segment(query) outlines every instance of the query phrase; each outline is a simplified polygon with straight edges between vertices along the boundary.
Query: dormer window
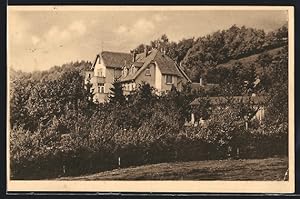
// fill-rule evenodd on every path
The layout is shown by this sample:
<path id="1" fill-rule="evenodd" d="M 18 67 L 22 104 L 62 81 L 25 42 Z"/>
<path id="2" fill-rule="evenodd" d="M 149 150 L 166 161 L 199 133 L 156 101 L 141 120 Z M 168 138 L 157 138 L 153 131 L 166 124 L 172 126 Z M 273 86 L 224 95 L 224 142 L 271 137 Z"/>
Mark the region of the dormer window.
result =
<path id="1" fill-rule="evenodd" d="M 147 67 L 145 71 L 145 75 L 147 76 L 151 76 L 150 67 Z"/>

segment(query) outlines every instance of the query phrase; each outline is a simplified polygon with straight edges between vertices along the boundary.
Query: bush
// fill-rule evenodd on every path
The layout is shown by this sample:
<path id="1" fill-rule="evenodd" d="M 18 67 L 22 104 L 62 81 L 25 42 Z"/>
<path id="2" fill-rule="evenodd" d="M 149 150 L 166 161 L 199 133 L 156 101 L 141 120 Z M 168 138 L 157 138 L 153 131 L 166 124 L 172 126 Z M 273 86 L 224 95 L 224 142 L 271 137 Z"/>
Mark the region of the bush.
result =
<path id="1" fill-rule="evenodd" d="M 251 125 L 252 129 L 245 130 L 243 118 L 238 108 L 233 107 L 212 112 L 206 126 L 192 127 L 184 127 L 183 123 L 189 111 L 183 109 L 193 98 L 187 95 L 174 91 L 159 97 L 153 94 L 152 89 L 148 86 L 142 85 L 142 89 L 133 94 L 126 103 L 110 103 L 94 106 L 86 106 L 90 103 L 84 99 L 74 102 L 74 98 L 62 100 L 64 112 L 59 114 L 51 113 L 44 113 L 47 118 L 44 123 L 38 122 L 35 131 L 16 124 L 11 130 L 10 152 L 11 156 L 11 179 L 32 179 L 53 178 L 61 176 L 79 175 L 118 168 L 118 158 L 122 159 L 120 167 L 163 162 L 220 159 L 237 156 L 235 149 L 239 148 L 240 152 L 239 157 L 246 158 L 267 157 L 273 155 L 287 155 L 287 125 L 281 125 L 265 127 Z"/>

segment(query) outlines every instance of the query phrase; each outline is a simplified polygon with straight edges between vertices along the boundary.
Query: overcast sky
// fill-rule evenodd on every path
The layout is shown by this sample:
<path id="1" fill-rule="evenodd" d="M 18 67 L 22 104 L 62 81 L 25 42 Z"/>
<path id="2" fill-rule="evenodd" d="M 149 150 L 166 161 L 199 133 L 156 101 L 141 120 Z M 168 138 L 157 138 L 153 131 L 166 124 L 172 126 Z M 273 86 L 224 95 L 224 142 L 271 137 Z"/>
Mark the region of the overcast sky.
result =
<path id="1" fill-rule="evenodd" d="M 206 11 L 202 10 L 194 11 L 105 11 L 62 11 L 55 9 L 38 11 L 9 10 L 8 23 L 8 35 L 9 67 L 25 71 L 42 70 L 48 69 L 55 65 L 61 65 L 67 62 L 84 60 L 93 61 L 96 56 L 102 49 L 106 50 L 128 52 L 141 43 L 148 43 L 165 33 L 171 41 L 177 41 L 183 38 L 197 37 L 206 35 L 215 31 L 228 28 L 234 24 L 241 26 L 263 29 L 267 32 L 278 28 L 287 22 L 287 11 Z"/>

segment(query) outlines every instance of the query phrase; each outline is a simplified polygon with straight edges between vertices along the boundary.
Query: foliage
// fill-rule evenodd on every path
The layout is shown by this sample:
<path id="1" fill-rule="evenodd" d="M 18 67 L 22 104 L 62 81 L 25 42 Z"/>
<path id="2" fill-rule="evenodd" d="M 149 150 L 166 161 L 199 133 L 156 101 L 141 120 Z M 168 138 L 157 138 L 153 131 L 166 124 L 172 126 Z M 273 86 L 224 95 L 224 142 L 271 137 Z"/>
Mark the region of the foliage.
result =
<path id="1" fill-rule="evenodd" d="M 175 61 L 179 64 L 180 62 L 185 71 L 193 81 L 197 81 L 201 77 L 206 78 L 205 75 L 208 70 L 212 69 L 219 64 L 225 63 L 233 59 L 237 59 L 262 52 L 271 49 L 282 46 L 287 45 L 288 30 L 286 25 L 284 25 L 277 30 L 267 33 L 262 30 L 258 30 L 253 28 L 248 28 L 244 26 L 240 27 L 234 25 L 226 30 L 218 31 L 206 36 L 200 37 L 196 39 L 193 38 L 183 39 L 178 42 L 170 41 L 168 37 L 164 34 L 159 38 L 150 42 L 150 44 L 146 45 L 148 49 L 152 48 L 156 48 L 164 52 Z M 135 50 L 139 53 L 144 52 L 144 44 L 140 44 Z"/>
<path id="2" fill-rule="evenodd" d="M 123 104 L 125 101 L 125 97 L 123 93 L 123 90 L 122 83 L 118 81 L 116 81 L 113 84 L 113 86 L 110 90 L 111 92 L 109 97 L 109 101 L 112 103 L 116 103 Z"/>

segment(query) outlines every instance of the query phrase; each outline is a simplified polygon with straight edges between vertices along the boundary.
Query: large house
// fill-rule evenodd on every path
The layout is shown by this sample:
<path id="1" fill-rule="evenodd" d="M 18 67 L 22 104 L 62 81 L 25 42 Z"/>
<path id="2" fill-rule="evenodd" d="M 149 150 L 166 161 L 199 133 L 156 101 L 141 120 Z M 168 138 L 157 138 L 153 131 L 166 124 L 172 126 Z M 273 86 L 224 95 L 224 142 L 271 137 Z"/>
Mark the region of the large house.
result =
<path id="1" fill-rule="evenodd" d="M 128 94 L 136 89 L 138 85 L 144 82 L 147 83 L 155 89 L 158 94 L 171 90 L 172 86 L 175 86 L 180 92 L 184 83 L 191 82 L 187 75 L 183 71 L 173 60 L 164 53 L 154 48 L 148 51 L 146 47 L 143 53 L 136 54 L 135 52 L 131 53 L 108 52 L 104 51 L 97 55 L 90 71 L 86 71 L 85 83 L 91 82 L 92 86 L 92 89 L 94 93 L 94 101 L 97 101 L 101 103 L 107 101 L 110 93 L 110 89 L 114 81 L 120 81 L 123 86 L 124 94 Z"/>

